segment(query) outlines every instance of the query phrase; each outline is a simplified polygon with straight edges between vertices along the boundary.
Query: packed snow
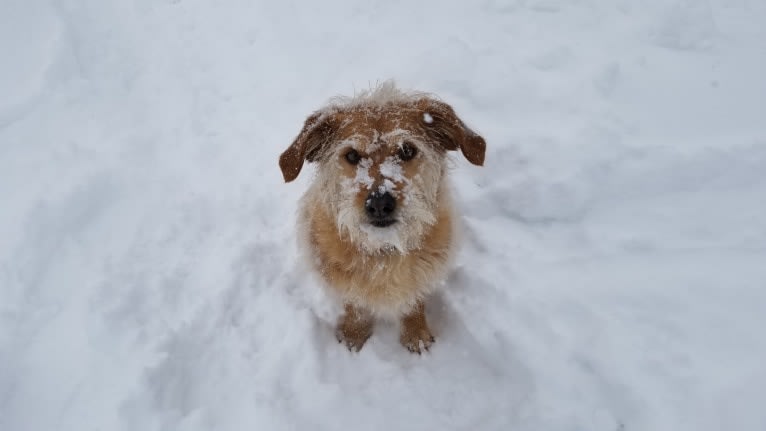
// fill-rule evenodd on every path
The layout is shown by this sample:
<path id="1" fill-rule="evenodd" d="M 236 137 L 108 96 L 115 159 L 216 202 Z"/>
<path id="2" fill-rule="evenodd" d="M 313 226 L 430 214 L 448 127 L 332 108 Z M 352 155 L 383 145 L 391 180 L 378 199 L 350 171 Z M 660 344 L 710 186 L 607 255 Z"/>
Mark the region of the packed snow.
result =
<path id="1" fill-rule="evenodd" d="M 3 0 L 0 11 L 0 428 L 5 431 L 81 430 L 434 430 L 688 431 L 766 429 L 766 72 L 766 3 L 760 0 L 538 0 L 319 2 L 156 0 L 113 2 L 98 0 Z M 429 353 L 415 356 L 399 345 L 396 325 L 380 325 L 359 354 L 337 343 L 332 330 L 338 309 L 298 262 L 295 225 L 298 200 L 313 178 L 311 165 L 291 184 L 284 183 L 276 161 L 311 113 L 335 95 L 352 95 L 392 77 L 403 87 L 437 94 L 489 143 L 485 167 L 474 167 L 455 152 L 449 168 L 461 224 L 462 248 L 445 289 L 426 304 L 436 341 Z"/>

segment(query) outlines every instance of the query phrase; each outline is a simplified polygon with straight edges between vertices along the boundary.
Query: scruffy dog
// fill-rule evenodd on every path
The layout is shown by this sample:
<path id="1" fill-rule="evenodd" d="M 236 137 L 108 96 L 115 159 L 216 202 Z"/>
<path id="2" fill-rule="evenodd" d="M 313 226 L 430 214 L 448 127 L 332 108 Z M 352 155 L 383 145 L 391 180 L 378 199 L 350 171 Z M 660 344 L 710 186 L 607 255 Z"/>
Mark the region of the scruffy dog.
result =
<path id="1" fill-rule="evenodd" d="M 297 138 L 280 157 L 279 164 L 286 182 L 295 180 L 305 160 L 318 164 L 316 177 L 301 201 L 299 219 L 302 240 L 310 255 L 311 261 L 325 283 L 343 304 L 345 312 L 338 321 L 336 337 L 350 349 L 358 351 L 372 334 L 374 318 L 400 319 L 401 324 L 400 341 L 410 351 L 419 353 L 429 348 L 435 340 L 426 322 L 424 299 L 445 277 L 455 247 L 453 233 L 454 212 L 446 179 L 446 151 L 459 149 L 468 161 L 476 165 L 483 165 L 486 145 L 484 140 L 461 121 L 450 106 L 426 94 L 401 92 L 390 81 L 354 97 L 333 99 L 328 105 L 309 116 Z"/>

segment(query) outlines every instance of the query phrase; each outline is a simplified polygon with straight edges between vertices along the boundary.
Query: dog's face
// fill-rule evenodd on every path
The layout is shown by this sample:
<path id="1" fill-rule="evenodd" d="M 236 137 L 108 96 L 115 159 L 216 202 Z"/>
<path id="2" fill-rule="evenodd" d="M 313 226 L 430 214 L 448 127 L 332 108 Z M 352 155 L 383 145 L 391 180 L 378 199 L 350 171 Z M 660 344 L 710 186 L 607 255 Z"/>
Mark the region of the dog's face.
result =
<path id="1" fill-rule="evenodd" d="M 449 106 L 426 97 L 402 97 L 381 103 L 361 103 L 357 100 L 344 106 L 335 106 L 311 115 L 295 142 L 281 155 L 280 164 L 286 181 L 290 181 L 298 175 L 304 160 L 318 163 L 317 177 L 311 195 L 315 205 L 320 205 L 335 221 L 339 231 L 363 250 L 370 253 L 397 251 L 403 253 L 417 247 L 430 226 L 436 222 L 442 193 L 446 151 L 460 148 L 468 160 L 478 165 L 483 163 L 485 142 L 459 120 Z"/>
<path id="2" fill-rule="evenodd" d="M 352 111 L 337 114 L 339 125 L 332 144 L 327 147 L 325 155 L 318 160 L 317 184 L 322 195 L 320 199 L 337 222 L 340 231 L 367 251 L 394 249 L 404 252 L 418 245 L 418 241 L 428 227 L 436 222 L 436 213 L 444 168 L 444 149 L 433 144 L 419 127 L 415 127 L 417 112 L 392 106 L 367 112 Z"/>

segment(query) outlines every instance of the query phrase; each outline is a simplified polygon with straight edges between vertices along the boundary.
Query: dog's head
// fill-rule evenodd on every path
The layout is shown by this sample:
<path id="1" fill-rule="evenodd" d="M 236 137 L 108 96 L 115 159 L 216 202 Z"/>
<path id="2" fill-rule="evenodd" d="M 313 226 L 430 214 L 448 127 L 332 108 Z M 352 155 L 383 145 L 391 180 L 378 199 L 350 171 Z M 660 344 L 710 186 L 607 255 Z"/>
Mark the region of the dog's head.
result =
<path id="1" fill-rule="evenodd" d="M 443 186 L 446 152 L 459 149 L 470 162 L 477 165 L 483 165 L 486 145 L 484 139 L 466 126 L 449 105 L 424 94 L 407 94 L 398 90 L 389 82 L 376 89 L 348 99 L 339 99 L 308 117 L 302 130 L 289 148 L 282 153 L 279 162 L 285 181 L 290 182 L 297 177 L 305 161 L 318 163 L 317 178 L 311 196 L 315 205 L 320 205 L 336 222 L 339 230 L 368 253 L 394 250 L 404 253 L 418 246 L 428 227 L 436 223 Z"/>

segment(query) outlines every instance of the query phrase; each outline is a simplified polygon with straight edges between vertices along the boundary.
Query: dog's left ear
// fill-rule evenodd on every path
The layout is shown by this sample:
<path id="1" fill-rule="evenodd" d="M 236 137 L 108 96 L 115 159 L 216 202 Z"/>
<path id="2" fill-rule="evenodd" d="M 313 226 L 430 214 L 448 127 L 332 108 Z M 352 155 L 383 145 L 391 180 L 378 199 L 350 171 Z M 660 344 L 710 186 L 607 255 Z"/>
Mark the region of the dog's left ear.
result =
<path id="1" fill-rule="evenodd" d="M 293 181 L 298 176 L 305 160 L 312 162 L 316 160 L 320 151 L 331 139 L 336 129 L 334 119 L 334 115 L 319 111 L 307 118 L 301 131 L 290 146 L 280 155 L 279 163 L 285 182 Z"/>
<path id="2" fill-rule="evenodd" d="M 475 165 L 482 166 L 485 158 L 486 144 L 484 139 L 464 124 L 462 120 L 458 117 L 451 106 L 443 102 L 428 98 L 419 101 L 417 105 L 421 113 L 421 120 L 425 128 L 445 149 L 454 151 L 459 148 L 467 160 Z"/>

